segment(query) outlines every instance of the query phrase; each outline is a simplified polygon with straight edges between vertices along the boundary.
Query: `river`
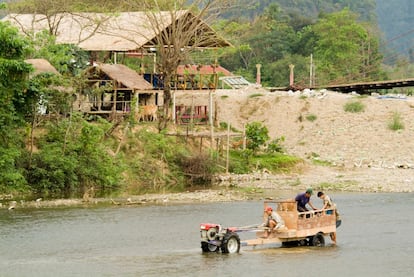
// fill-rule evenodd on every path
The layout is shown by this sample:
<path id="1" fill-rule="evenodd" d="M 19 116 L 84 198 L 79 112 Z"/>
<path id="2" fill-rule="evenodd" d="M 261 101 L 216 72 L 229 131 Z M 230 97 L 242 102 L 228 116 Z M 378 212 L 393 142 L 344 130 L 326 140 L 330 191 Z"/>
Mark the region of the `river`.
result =
<path id="1" fill-rule="evenodd" d="M 154 206 L 136 206 L 81 208 L 64 208 L 0 210 L 0 276 L 187 276 L 411 276 L 414 271 L 414 237 L 414 217 L 412 210 L 414 203 L 414 194 L 408 193 L 380 194 L 358 193 L 339 193 L 331 195 L 340 209 L 343 222 L 337 233 L 338 246 L 332 246 L 328 237 L 324 248 L 304 247 L 282 248 L 278 245 L 256 248 L 242 247 L 239 254 L 226 255 L 215 253 L 203 254 L 200 249 L 199 226 L 201 222 L 221 223 L 226 226 L 244 226 L 262 222 L 262 201 L 251 201 L 224 203 L 207 203 Z M 313 203 L 321 207 L 321 201 L 314 196 Z"/>

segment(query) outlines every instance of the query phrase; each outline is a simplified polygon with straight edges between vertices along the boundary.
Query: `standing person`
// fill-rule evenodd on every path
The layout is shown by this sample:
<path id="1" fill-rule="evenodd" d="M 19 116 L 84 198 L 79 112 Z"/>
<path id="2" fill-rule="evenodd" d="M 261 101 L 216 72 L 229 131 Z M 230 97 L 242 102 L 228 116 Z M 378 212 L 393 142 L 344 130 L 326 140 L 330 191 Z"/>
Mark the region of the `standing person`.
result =
<path id="1" fill-rule="evenodd" d="M 305 206 L 309 205 L 313 210 L 317 210 L 312 204 L 310 201 L 310 198 L 313 192 L 312 188 L 308 188 L 305 193 L 299 193 L 295 198 L 296 203 L 297 201 L 297 210 L 300 212 L 304 212 L 309 211 L 307 207 Z"/>
<path id="2" fill-rule="evenodd" d="M 327 209 L 331 209 L 335 208 L 334 204 L 329 196 L 325 194 L 321 191 L 320 190 L 317 194 L 317 198 L 318 197 L 323 200 L 323 205 L 322 210 Z M 332 211 L 327 211 L 327 213 L 330 212 Z"/>
<path id="3" fill-rule="evenodd" d="M 320 190 L 317 194 L 318 197 L 323 200 L 323 205 L 322 210 L 328 209 L 329 210 L 325 212 L 328 214 L 332 214 L 333 213 L 332 209 L 334 209 L 336 218 L 337 226 L 338 227 L 339 226 L 338 223 L 340 220 L 339 213 L 337 212 L 336 205 L 329 196 L 325 194 L 321 191 Z M 329 234 L 333 243 L 336 244 L 336 232 L 334 232 Z"/>
<path id="4" fill-rule="evenodd" d="M 280 215 L 275 211 L 273 211 L 272 207 L 268 206 L 267 206 L 265 210 L 265 222 L 261 225 L 264 227 L 268 227 L 268 229 L 266 233 L 265 238 L 267 238 L 273 230 L 280 230 L 280 229 L 285 227 L 285 225 L 284 221 Z"/>

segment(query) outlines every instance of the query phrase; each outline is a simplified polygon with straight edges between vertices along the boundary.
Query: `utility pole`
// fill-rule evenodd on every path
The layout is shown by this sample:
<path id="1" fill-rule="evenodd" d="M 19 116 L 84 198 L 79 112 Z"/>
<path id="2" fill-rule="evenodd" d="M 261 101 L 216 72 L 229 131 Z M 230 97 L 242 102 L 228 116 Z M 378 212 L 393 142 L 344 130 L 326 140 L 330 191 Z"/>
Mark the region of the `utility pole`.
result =
<path id="1" fill-rule="evenodd" d="M 256 64 L 256 70 L 257 68 L 256 75 L 256 85 L 261 85 L 261 64 Z"/>
<path id="2" fill-rule="evenodd" d="M 289 84 L 291 88 L 293 87 L 294 83 L 294 65 L 292 64 L 289 65 L 290 73 L 290 77 Z"/>

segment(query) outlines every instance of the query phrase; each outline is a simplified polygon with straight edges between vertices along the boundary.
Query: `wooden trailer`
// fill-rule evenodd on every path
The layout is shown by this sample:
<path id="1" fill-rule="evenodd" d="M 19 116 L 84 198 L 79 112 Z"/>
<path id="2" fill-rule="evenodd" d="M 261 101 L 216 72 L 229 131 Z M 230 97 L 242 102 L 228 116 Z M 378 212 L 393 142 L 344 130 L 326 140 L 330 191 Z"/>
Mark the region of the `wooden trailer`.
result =
<path id="1" fill-rule="evenodd" d="M 269 205 L 281 216 L 285 223 L 285 228 L 281 228 L 280 230 L 272 230 L 270 234 L 265 238 L 264 237 L 267 230 L 258 230 L 256 233 L 256 238 L 242 241 L 242 245 L 252 246 L 275 243 L 282 243 L 282 245 L 301 245 L 322 246 L 326 243 L 324 237 L 332 233 L 336 232 L 337 223 L 339 227 L 341 221 L 337 218 L 335 209 L 318 210 L 314 211 L 300 212 L 297 211 L 297 202 L 293 200 L 273 201 L 264 201 L 264 211 Z"/>
<path id="2" fill-rule="evenodd" d="M 321 247 L 325 245 L 325 241 L 324 237 L 336 232 L 336 228 L 342 223 L 335 209 L 329 209 L 301 212 L 297 212 L 297 204 L 295 200 L 287 200 L 277 201 L 269 200 L 264 202 L 264 212 L 269 205 L 273 211 L 277 212 L 286 224 L 276 230 L 272 230 L 260 224 L 244 227 L 233 227 L 223 228 L 220 224 L 210 223 L 200 223 L 201 247 L 203 252 L 217 252 L 220 250 L 224 253 L 235 253 L 239 252 L 241 246 L 250 246 L 267 245 L 280 243 L 284 246 L 317 246 Z M 240 234 L 246 232 L 256 232 L 256 238 L 240 241 Z M 265 212 L 263 220 L 267 220 L 267 215 Z"/>

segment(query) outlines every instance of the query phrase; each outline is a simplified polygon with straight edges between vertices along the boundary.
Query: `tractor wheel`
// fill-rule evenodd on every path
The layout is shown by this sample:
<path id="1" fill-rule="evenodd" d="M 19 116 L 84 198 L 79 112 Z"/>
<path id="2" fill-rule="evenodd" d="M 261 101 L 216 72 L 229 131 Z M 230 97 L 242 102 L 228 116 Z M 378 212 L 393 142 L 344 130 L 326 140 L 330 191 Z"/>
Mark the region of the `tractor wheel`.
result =
<path id="1" fill-rule="evenodd" d="M 229 233 L 224 236 L 223 241 L 221 247 L 222 253 L 228 253 L 232 254 L 234 253 L 238 253 L 240 249 L 240 240 L 239 236 L 235 233 Z"/>
<path id="2" fill-rule="evenodd" d="M 205 253 L 210 252 L 214 252 L 218 251 L 218 246 L 207 242 L 201 242 L 202 253 L 203 252 Z"/>
<path id="3" fill-rule="evenodd" d="M 312 246 L 323 247 L 325 244 L 325 240 L 322 234 L 323 233 L 319 233 L 317 234 L 311 238 L 311 244 Z"/>

